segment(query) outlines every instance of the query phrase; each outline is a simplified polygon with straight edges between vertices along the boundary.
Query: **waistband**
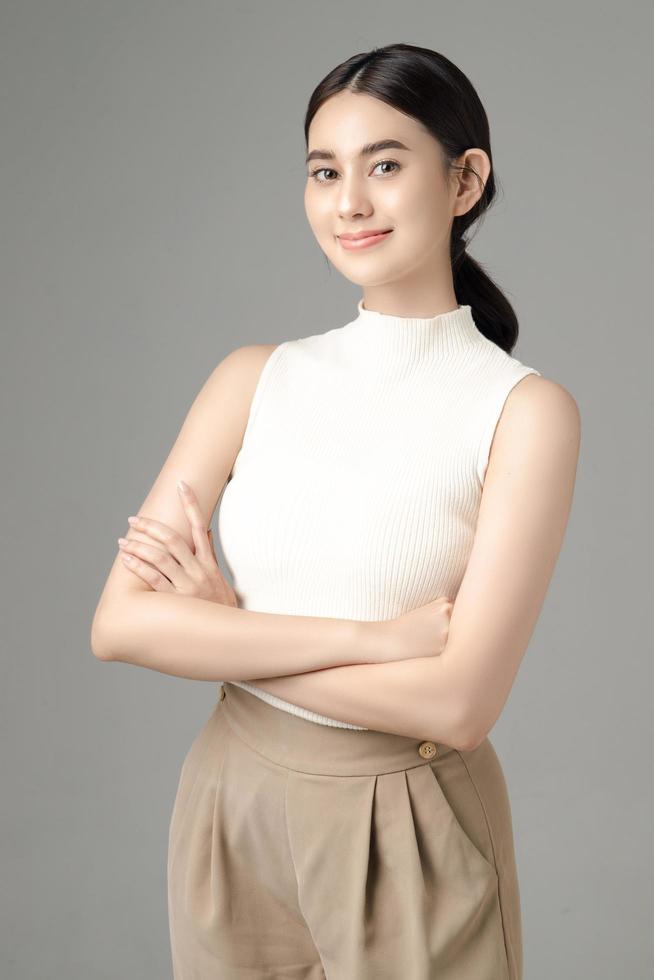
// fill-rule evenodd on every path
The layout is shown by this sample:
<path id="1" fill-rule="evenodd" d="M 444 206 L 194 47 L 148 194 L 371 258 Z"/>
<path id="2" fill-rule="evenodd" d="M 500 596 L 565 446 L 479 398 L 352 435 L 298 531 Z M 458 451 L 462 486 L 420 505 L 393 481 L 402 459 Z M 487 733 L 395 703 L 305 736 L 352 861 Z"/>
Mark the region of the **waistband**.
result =
<path id="1" fill-rule="evenodd" d="M 228 682 L 224 682 L 216 709 L 224 713 L 227 723 L 237 736 L 253 749 L 274 763 L 304 773 L 326 775 L 373 775 L 408 769 L 443 757 L 457 750 L 442 743 L 374 730 L 361 730 L 324 726 L 276 707 L 246 690 Z"/>

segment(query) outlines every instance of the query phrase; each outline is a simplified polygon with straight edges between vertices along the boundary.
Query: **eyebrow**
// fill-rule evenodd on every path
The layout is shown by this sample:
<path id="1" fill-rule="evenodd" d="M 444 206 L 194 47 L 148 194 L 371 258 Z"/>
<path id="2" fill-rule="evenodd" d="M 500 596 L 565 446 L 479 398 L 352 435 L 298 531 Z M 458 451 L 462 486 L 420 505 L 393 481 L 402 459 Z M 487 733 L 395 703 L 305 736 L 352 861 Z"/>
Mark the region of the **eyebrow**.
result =
<path id="1" fill-rule="evenodd" d="M 357 155 L 361 158 L 368 156 L 385 149 L 399 149 L 408 151 L 411 149 L 397 139 L 385 139 L 365 144 L 364 144 Z M 326 149 L 314 149 L 306 157 L 306 164 L 315 159 L 332 160 L 336 158 L 336 154 L 332 150 Z"/>

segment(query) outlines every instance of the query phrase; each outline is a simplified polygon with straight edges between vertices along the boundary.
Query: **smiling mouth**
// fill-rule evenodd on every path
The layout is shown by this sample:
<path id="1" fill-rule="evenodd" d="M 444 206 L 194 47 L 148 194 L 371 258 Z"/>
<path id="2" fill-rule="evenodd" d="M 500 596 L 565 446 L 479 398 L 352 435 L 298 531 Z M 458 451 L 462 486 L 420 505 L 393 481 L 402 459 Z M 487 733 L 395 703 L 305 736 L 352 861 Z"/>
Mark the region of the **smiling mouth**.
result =
<path id="1" fill-rule="evenodd" d="M 369 247 L 387 238 L 392 232 L 392 228 L 388 230 L 370 235 L 354 239 L 343 238 L 342 236 L 337 236 L 341 246 L 347 250 L 357 250 L 363 248 Z"/>

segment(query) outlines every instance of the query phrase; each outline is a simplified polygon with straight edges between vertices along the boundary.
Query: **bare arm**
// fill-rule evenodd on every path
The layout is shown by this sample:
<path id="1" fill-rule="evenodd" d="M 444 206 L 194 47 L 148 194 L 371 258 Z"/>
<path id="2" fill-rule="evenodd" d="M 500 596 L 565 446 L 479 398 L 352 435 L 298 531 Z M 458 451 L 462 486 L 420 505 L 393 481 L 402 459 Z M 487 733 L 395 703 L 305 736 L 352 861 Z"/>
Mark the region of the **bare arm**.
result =
<path id="1" fill-rule="evenodd" d="M 461 749 L 467 735 L 465 728 L 468 718 L 460 710 L 451 662 L 440 656 L 336 667 L 302 674 L 256 679 L 253 683 L 278 697 L 328 717 L 373 729 L 420 739 L 429 739 Z"/>
<path id="2" fill-rule="evenodd" d="M 241 680 L 309 671 L 333 665 L 366 664 L 380 659 L 381 641 L 373 640 L 363 622 L 333 618 L 309 617 L 264 613 L 222 605 L 203 599 L 176 594 L 150 592 L 123 601 L 120 608 L 120 625 L 115 627 L 113 644 L 100 659 L 120 661 L 181 677 L 199 680 Z"/>
<path id="3" fill-rule="evenodd" d="M 254 612 L 176 594 L 159 593 L 125 568 L 118 553 L 96 609 L 91 630 L 91 647 L 97 659 L 122 661 L 183 677 L 207 680 L 247 679 L 259 676 L 289 674 L 333 665 L 356 664 L 381 659 L 381 636 L 372 643 L 369 629 L 363 635 L 360 622 L 333 618 L 303 617 Z M 177 479 L 184 479 L 193 487 L 203 518 L 208 526 L 242 443 L 254 391 L 262 370 L 276 345 L 255 345 L 234 350 L 215 368 L 194 401 L 176 441 L 154 485 L 138 513 L 160 521 L 179 533 L 190 548 L 194 547 L 188 521 L 176 487 Z M 130 527 L 125 537 L 141 539 L 139 532 Z"/>
<path id="4" fill-rule="evenodd" d="M 580 442 L 580 417 L 573 397 L 555 382 L 529 375 L 509 395 L 494 436 L 471 556 L 452 611 L 447 645 L 441 656 L 394 662 L 339 667 L 298 675 L 256 679 L 254 683 L 277 696 L 334 719 L 419 738 L 427 738 L 463 749 L 473 749 L 491 731 L 507 700 L 545 598 L 565 532 L 572 500 Z"/>

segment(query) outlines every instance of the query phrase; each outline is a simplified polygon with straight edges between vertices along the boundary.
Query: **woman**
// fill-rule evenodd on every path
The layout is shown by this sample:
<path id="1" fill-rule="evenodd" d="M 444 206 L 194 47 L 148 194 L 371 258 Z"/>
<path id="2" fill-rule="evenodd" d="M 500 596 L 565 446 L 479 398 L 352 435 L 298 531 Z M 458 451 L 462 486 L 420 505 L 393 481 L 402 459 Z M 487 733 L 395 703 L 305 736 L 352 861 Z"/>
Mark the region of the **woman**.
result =
<path id="1" fill-rule="evenodd" d="M 181 676 L 224 681 L 217 704 L 185 757 L 170 825 L 167 890 L 175 980 L 283 977 L 338 980 L 519 980 L 522 976 L 521 916 L 510 807 L 503 772 L 488 735 L 502 711 L 538 617 L 562 542 L 573 493 L 580 438 L 579 410 L 567 390 L 511 356 L 519 329 L 510 303 L 468 252 L 465 232 L 487 209 L 496 195 L 486 114 L 468 78 L 445 57 L 416 45 L 396 44 L 353 57 L 330 72 L 311 96 L 305 123 L 307 157 L 306 214 L 319 246 L 335 267 L 364 291 L 351 322 L 318 335 L 233 350 L 205 383 L 151 492 L 122 543 L 93 622 L 94 654 Z M 220 573 L 206 529 L 222 492 L 218 528 L 234 587 Z M 176 494 L 179 477 L 191 485 Z"/>

